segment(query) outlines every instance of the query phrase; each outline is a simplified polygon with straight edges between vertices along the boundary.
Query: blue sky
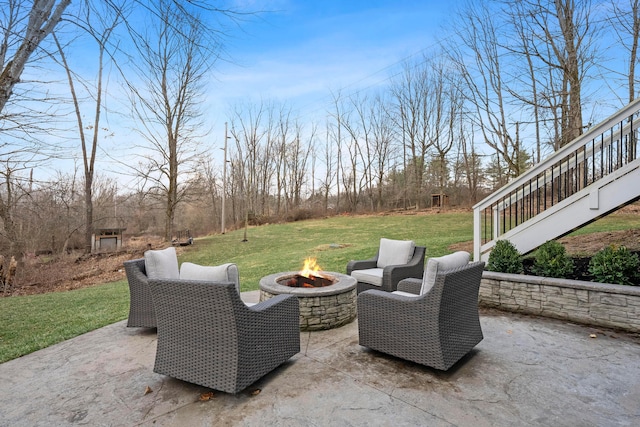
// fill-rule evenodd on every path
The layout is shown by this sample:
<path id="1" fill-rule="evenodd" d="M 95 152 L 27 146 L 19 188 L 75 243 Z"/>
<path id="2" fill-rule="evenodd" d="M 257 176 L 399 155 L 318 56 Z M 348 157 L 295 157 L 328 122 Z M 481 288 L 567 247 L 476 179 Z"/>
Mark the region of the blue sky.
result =
<path id="1" fill-rule="evenodd" d="M 249 2 L 242 6 L 249 10 L 269 10 L 242 24 L 242 30 L 233 31 L 226 47 L 234 63 L 219 63 L 208 99 L 212 106 L 213 131 L 219 133 L 221 142 L 230 105 L 273 100 L 286 102 L 304 115 L 317 114 L 320 120 L 330 105 L 332 92 L 342 91 L 348 93 L 386 83 L 394 67 L 408 57 L 421 54 L 423 50 L 434 47 L 437 37 L 457 2 L 453 1 L 359 1 L 332 0 L 320 1 L 283 0 Z"/>
<path id="2" fill-rule="evenodd" d="M 202 138 L 204 146 L 214 157 L 217 164 L 222 165 L 222 147 L 224 143 L 224 123 L 231 120 L 233 107 L 259 104 L 263 101 L 277 101 L 288 105 L 294 114 L 300 114 L 302 122 L 313 121 L 320 126 L 332 106 L 332 94 L 340 93 L 346 96 L 378 86 L 387 87 L 392 74 L 399 72 L 402 61 L 437 52 L 439 38 L 452 33 L 455 11 L 462 5 L 463 0 L 256 0 L 228 0 L 231 6 L 246 11 L 263 11 L 249 17 L 238 26 L 230 26 L 227 31 L 226 48 L 229 61 L 219 61 L 211 74 L 204 101 L 204 120 L 211 132 Z M 108 153 L 121 161 L 129 162 L 137 157 L 132 151 L 139 135 L 132 131 L 131 116 L 127 97 L 116 81 L 109 81 L 111 113 L 104 115 L 102 123 L 115 136 L 102 139 L 97 170 L 129 180 L 121 172 L 122 166 L 101 154 Z M 75 50 L 73 58 L 79 68 L 89 76 L 94 59 Z M 55 163 L 48 172 L 58 169 L 72 171 L 74 164 L 72 159 Z M 605 98 L 594 91 L 591 97 L 597 101 L 611 98 L 611 88 L 607 88 Z M 597 112 L 594 116 L 602 117 L 603 106 L 596 102 Z M 64 92 L 68 91 L 63 75 L 58 78 Z M 590 121 L 590 111 L 585 108 L 585 121 Z M 81 159 L 79 148 L 71 155 Z M 603 85 L 602 79 L 597 79 L 596 89 Z M 615 56 L 614 50 L 608 49 L 607 54 Z"/>
<path id="3" fill-rule="evenodd" d="M 232 107 L 240 105 L 258 104 L 262 101 L 279 101 L 289 106 L 305 120 L 321 123 L 331 106 L 332 93 L 352 94 L 360 90 L 388 84 L 390 76 L 402 61 L 434 48 L 439 34 L 459 1 L 426 0 L 422 1 L 390 0 L 230 0 L 232 6 L 242 11 L 263 11 L 250 16 L 237 26 L 229 26 L 226 48 L 230 61 L 220 61 L 212 72 L 210 85 L 206 89 L 204 108 L 205 121 L 212 129 L 202 140 L 218 164 L 222 164 L 222 151 L 218 149 L 224 144 L 224 122 L 230 120 Z M 127 96 L 122 92 L 123 87 L 113 80 L 111 72 L 108 92 L 111 96 L 107 101 L 112 112 L 104 115 L 100 123 L 114 136 L 101 137 L 96 169 L 102 174 L 128 181 L 117 162 L 109 160 L 105 153 L 127 162 L 136 156 L 131 151 L 137 135 L 132 131 Z M 60 159 L 37 168 L 36 173 L 41 178 L 56 176 L 56 169 L 70 174 L 75 166 L 81 168 L 81 156 L 74 123 L 70 121 L 71 135 L 65 141 L 74 148 L 72 153 L 60 153 L 66 160 Z M 89 78 L 95 71 L 96 58 L 85 55 L 80 44 L 69 58 L 74 69 Z M 52 66 L 54 84 L 49 85 L 46 89 L 68 94 L 65 78 L 59 66 Z M 26 72 L 24 77 L 40 79 L 38 68 Z M 87 110 L 87 117 L 92 117 L 92 110 Z"/>

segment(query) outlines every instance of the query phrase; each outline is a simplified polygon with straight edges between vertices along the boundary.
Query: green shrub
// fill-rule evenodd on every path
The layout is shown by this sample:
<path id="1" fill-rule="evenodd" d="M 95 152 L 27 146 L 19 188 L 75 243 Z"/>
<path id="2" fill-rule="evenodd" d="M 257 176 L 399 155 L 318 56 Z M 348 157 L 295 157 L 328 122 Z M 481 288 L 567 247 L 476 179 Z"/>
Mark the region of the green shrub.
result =
<path id="1" fill-rule="evenodd" d="M 590 260 L 588 270 L 596 282 L 626 285 L 635 285 L 634 281 L 640 278 L 640 274 L 639 269 L 640 261 L 637 254 L 633 254 L 624 246 L 611 245 L 595 254 Z"/>
<path id="2" fill-rule="evenodd" d="M 574 266 L 573 261 L 566 253 L 564 246 L 555 240 L 551 240 L 546 242 L 537 249 L 535 253 L 534 263 L 532 269 L 533 273 L 539 276 L 557 278 L 565 278 L 570 276 L 573 272 Z"/>
<path id="3" fill-rule="evenodd" d="M 521 255 L 512 243 L 507 240 L 498 240 L 490 253 L 487 264 L 486 270 L 505 273 L 520 274 L 523 270 L 523 263 L 521 257 Z"/>

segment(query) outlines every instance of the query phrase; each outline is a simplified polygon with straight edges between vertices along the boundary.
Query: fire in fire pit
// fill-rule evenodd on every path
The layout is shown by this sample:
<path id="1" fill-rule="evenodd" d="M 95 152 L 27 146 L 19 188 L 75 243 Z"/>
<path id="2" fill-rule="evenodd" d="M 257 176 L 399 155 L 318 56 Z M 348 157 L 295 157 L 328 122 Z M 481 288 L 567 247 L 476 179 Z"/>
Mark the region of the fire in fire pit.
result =
<path id="1" fill-rule="evenodd" d="M 286 281 L 286 286 L 293 287 L 310 287 L 308 288 L 329 286 L 335 283 L 333 279 L 321 273 L 321 269 L 317 264 L 315 258 L 305 258 L 303 269 L 298 273 Z"/>

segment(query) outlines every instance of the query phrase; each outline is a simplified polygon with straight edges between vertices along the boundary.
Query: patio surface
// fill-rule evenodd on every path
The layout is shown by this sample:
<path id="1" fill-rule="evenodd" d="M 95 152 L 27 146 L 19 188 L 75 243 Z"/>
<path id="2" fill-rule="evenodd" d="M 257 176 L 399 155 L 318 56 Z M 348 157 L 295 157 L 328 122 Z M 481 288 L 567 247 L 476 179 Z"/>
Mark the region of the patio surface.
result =
<path id="1" fill-rule="evenodd" d="M 116 426 L 218 426 L 231 425 L 254 426 L 495 426 L 640 426 L 640 337 L 548 319 L 507 314 L 496 311 L 482 311 L 481 321 L 485 338 L 475 349 L 449 372 L 441 372 L 366 349 L 358 345 L 357 321 L 334 330 L 301 333 L 301 353 L 236 396 L 215 391 L 209 401 L 200 401 L 208 389 L 153 373 L 156 343 L 156 330 L 125 327 L 126 321 L 122 321 L 0 365 L 0 426 L 63 426 L 67 425 Z M 246 301 L 257 301 L 257 292 L 242 294 Z"/>

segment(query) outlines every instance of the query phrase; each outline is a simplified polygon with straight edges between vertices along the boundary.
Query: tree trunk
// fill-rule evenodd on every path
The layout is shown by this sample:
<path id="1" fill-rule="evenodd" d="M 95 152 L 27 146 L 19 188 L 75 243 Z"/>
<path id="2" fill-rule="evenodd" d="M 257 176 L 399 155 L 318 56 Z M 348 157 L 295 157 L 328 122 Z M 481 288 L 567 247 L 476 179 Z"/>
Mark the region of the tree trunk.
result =
<path id="1" fill-rule="evenodd" d="M 38 47 L 41 41 L 48 36 L 59 22 L 64 11 L 71 2 L 71 0 L 63 0 L 53 9 L 56 1 L 48 0 L 34 0 L 32 5 L 28 23 L 24 37 L 17 50 L 13 58 L 7 62 L 0 75 L 0 112 L 2 112 L 6 104 L 12 93 L 12 89 L 19 81 L 25 66 L 31 55 Z"/>

